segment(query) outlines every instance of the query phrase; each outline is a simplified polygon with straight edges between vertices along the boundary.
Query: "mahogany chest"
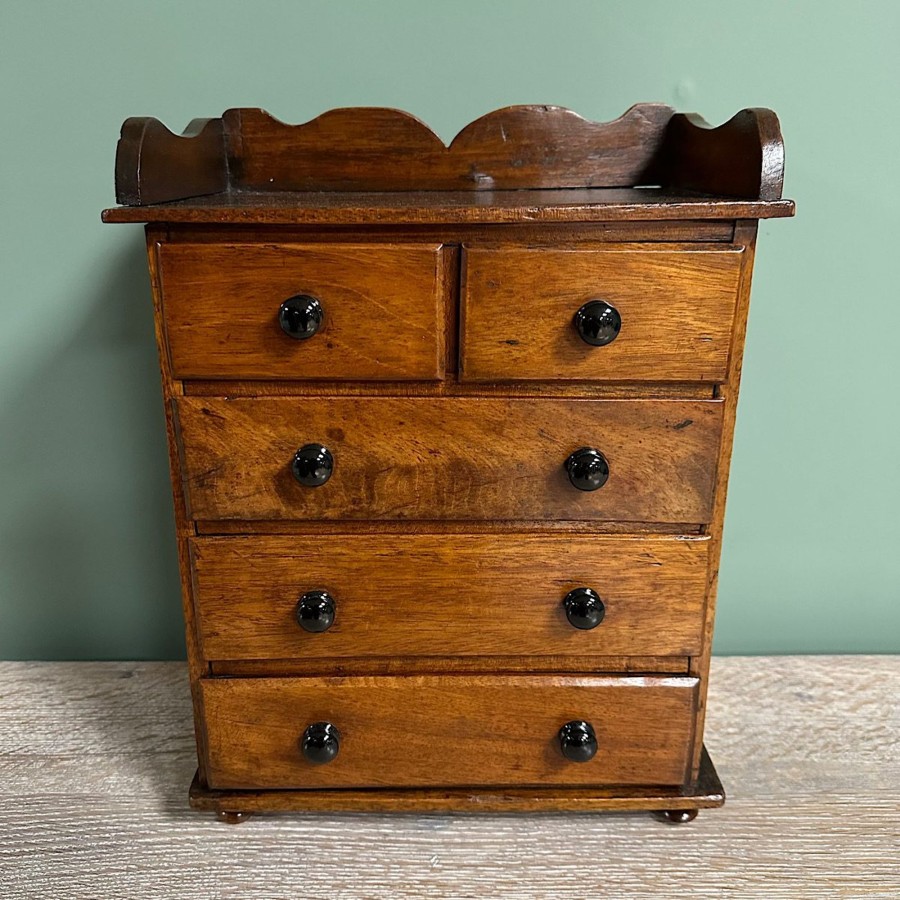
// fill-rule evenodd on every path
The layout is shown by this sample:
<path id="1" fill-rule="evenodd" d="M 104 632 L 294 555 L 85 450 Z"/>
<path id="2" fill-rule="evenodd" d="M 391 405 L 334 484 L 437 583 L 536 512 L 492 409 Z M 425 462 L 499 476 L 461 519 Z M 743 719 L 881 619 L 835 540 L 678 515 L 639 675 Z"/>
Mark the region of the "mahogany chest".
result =
<path id="1" fill-rule="evenodd" d="M 768 109 L 743 110 L 718 129 L 662 105 L 641 104 L 610 123 L 593 123 L 558 107 L 511 107 L 483 116 L 447 145 L 417 119 L 392 109 L 339 109 L 294 127 L 255 109 L 234 109 L 176 136 L 154 119 L 126 120 L 115 162 L 118 206 L 102 213 L 106 222 L 145 222 L 168 432 L 199 768 L 189 800 L 234 822 L 253 811 L 318 810 L 491 811 L 649 809 L 676 823 L 725 800 L 702 738 L 726 489 L 758 219 L 793 215 L 793 203 L 782 199 L 783 150 L 778 121 Z"/>

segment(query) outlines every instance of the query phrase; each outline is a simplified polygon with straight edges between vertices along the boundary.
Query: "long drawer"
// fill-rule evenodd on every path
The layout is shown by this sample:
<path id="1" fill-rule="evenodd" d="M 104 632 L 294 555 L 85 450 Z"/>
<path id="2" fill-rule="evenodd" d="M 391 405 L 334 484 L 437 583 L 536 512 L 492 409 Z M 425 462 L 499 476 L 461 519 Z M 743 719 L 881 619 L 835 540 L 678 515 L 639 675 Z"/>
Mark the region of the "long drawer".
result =
<path id="1" fill-rule="evenodd" d="M 400 534 L 199 538 L 190 542 L 196 611 L 204 657 L 212 660 L 464 656 L 689 656 L 700 652 L 709 541 L 703 537 L 544 534 Z"/>
<path id="2" fill-rule="evenodd" d="M 337 397 L 323 398 L 224 398 L 182 397 L 175 402 L 190 514 L 194 519 L 571 520 L 679 523 L 705 523 L 710 517 L 723 410 L 721 401 L 434 398 Z M 326 448 L 332 463 L 331 477 L 318 487 L 300 483 L 291 469 L 298 448 Z M 578 450 L 597 450 L 608 467 L 608 479 L 597 490 L 579 490 L 567 465 Z"/>
<path id="3" fill-rule="evenodd" d="M 409 676 L 405 677 L 291 678 L 216 678 L 200 681 L 208 744 L 208 779 L 211 788 L 319 788 L 571 784 L 613 785 L 638 784 L 676 785 L 684 782 L 691 744 L 697 679 L 686 677 Z M 589 725 L 597 752 L 586 762 L 565 757 L 560 732 L 569 722 Z M 322 765 L 322 748 L 329 749 L 333 758 Z M 306 758 L 311 744 L 318 763 Z"/>

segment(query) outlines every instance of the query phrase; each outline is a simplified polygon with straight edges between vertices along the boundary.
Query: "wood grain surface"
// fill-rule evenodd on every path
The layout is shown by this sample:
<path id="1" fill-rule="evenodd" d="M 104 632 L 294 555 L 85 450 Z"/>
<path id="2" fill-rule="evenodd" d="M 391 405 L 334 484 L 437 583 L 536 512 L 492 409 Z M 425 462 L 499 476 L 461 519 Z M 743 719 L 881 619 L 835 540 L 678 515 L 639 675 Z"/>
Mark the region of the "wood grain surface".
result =
<path id="1" fill-rule="evenodd" d="M 316 675 L 320 676 L 442 674 L 538 674 L 583 673 L 604 674 L 622 673 L 639 674 L 691 674 L 691 656 L 650 656 L 576 655 L 570 652 L 566 655 L 546 655 L 530 657 L 502 655 L 409 656 L 332 656 L 279 658 L 210 660 L 208 674 L 229 676 Z"/>
<path id="2" fill-rule="evenodd" d="M 181 663 L 0 663 L 0 885 L 9 900 L 83 899 L 142 900 L 305 897 L 314 900 L 441 897 L 521 900 L 562 896 L 631 898 L 684 897 L 770 898 L 774 900 L 895 899 L 900 893 L 896 820 L 900 806 L 900 657 L 713 658 L 707 740 L 730 796 L 725 808 L 703 812 L 691 825 L 670 828 L 641 813 L 594 815 L 313 815 L 259 816 L 235 829 L 187 808 L 186 790 L 196 766 L 187 672 Z"/>
<path id="3" fill-rule="evenodd" d="M 150 222 L 268 226 L 272 225 L 416 225 L 509 224 L 600 223 L 645 222 L 649 220 L 727 220 L 794 216 L 795 204 L 790 200 L 763 201 L 726 198 L 661 189 L 627 188 L 580 188 L 574 189 L 520 191 L 392 192 L 379 193 L 325 192 L 264 192 L 238 191 L 150 206 L 109 208 L 101 213 L 103 222 Z"/>
<path id="4" fill-rule="evenodd" d="M 236 399 L 182 397 L 176 401 L 191 515 L 197 519 L 550 519 L 701 523 L 707 521 L 713 494 L 721 417 L 720 401 L 620 401 L 429 398 L 419 399 L 333 397 Z M 563 463 L 580 447 L 597 447 L 609 461 L 610 478 L 600 490 L 582 493 L 570 484 Z M 312 442 L 324 444 L 334 455 L 334 474 L 324 486 L 311 488 L 297 484 L 289 465 L 297 448 Z"/>
<path id="5" fill-rule="evenodd" d="M 200 538 L 192 542 L 194 594 L 204 656 L 209 660 L 362 657 L 527 656 L 535 666 L 543 656 L 671 655 L 686 656 L 700 652 L 707 563 L 707 538 L 601 536 L 533 533 L 494 535 L 405 534 Z M 602 598 L 606 611 L 603 621 L 592 630 L 577 630 L 567 620 L 561 600 L 576 587 L 592 587 Z M 294 612 L 301 593 L 325 589 L 337 607 L 334 624 L 324 633 L 308 633 L 299 627 Z"/>
<path id="6" fill-rule="evenodd" d="M 684 381 L 717 382 L 724 381 L 741 267 L 741 248 L 715 250 L 701 245 L 676 247 L 627 245 L 591 249 L 581 248 L 466 247 L 464 251 L 461 297 L 461 378 L 471 381 L 525 380 Z M 616 307 L 623 321 L 620 333 L 610 344 L 598 348 L 583 341 L 573 326 L 573 316 L 582 305 L 597 298 Z"/>
<path id="7" fill-rule="evenodd" d="M 679 114 L 664 104 L 640 103 L 612 121 L 592 122 L 563 107 L 544 105 L 509 106 L 483 115 L 463 128 L 448 146 L 425 123 L 408 113 L 388 108 L 343 108 L 330 110 L 303 124 L 290 125 L 257 108 L 230 108 L 218 119 L 192 121 L 183 136 L 177 136 L 154 118 L 132 118 L 124 123 L 117 150 L 116 184 L 118 201 L 135 205 L 209 194 L 211 186 L 229 195 L 243 191 L 434 191 L 459 189 L 474 193 L 511 189 L 662 186 L 754 200 L 778 200 L 783 180 L 783 143 L 777 116 L 770 109 L 746 108 L 715 129 L 693 114 Z"/>
<path id="8" fill-rule="evenodd" d="M 640 185 L 674 111 L 664 104 L 636 104 L 613 122 L 590 122 L 568 109 L 554 106 L 511 106 L 491 112 L 466 125 L 448 146 L 421 120 L 400 110 L 387 108 L 347 108 L 331 110 L 304 124 L 288 125 L 260 109 L 231 109 L 222 118 L 229 139 L 236 187 L 253 190 L 301 191 L 488 190 Z"/>
<path id="9" fill-rule="evenodd" d="M 194 711 L 194 729 L 201 777 L 205 777 L 204 765 L 205 755 L 205 734 L 202 724 L 199 681 L 209 670 L 208 664 L 201 656 L 192 590 L 189 554 L 189 540 L 196 529 L 187 516 L 187 502 L 176 433 L 175 398 L 183 395 L 183 383 L 172 378 L 169 358 L 165 345 L 162 299 L 157 263 L 158 259 L 153 249 L 163 236 L 163 229 L 149 224 L 145 230 L 145 235 L 154 307 L 154 325 L 160 370 L 165 416 L 167 442 L 181 590 L 181 602 L 185 628 L 185 641 Z"/>
<path id="10" fill-rule="evenodd" d="M 701 678 L 697 716 L 698 726 L 696 733 L 699 739 L 695 742 L 692 772 L 696 773 L 700 766 L 704 724 L 707 707 L 708 672 L 711 658 L 716 606 L 719 563 L 721 553 L 729 473 L 730 467 L 750 300 L 750 294 L 758 225 L 755 221 L 736 222 L 735 240 L 745 246 L 738 300 L 736 307 L 732 351 L 729 358 L 726 382 L 717 389 L 724 404 L 722 438 L 718 452 L 716 488 L 712 517 L 708 530 L 712 540 L 709 558 L 709 587 L 704 615 L 704 652 L 691 659 L 691 672 Z"/>
<path id="11" fill-rule="evenodd" d="M 406 814 L 411 813 L 514 813 L 521 814 L 559 812 L 567 813 L 640 811 L 651 812 L 685 811 L 695 815 L 699 810 L 720 808 L 725 801 L 723 788 L 709 756 L 705 752 L 699 778 L 692 785 L 622 785 L 614 786 L 592 785 L 483 786 L 475 788 L 382 788 L 375 791 L 363 788 L 339 788 L 324 790 L 275 789 L 259 790 L 237 789 L 211 789 L 201 785 L 198 772 L 188 792 L 191 809 L 220 814 L 225 817 L 240 816 L 245 818 L 250 814 L 327 812 L 382 813 Z"/>
<path id="12" fill-rule="evenodd" d="M 167 231 L 169 241 L 175 243 L 221 242 L 225 236 L 236 242 L 261 242 L 332 243 L 339 240 L 354 243 L 442 243 L 451 245 L 479 241 L 494 243 L 501 241 L 536 246 L 549 246 L 604 242 L 654 243 L 659 242 L 677 243 L 682 242 L 732 243 L 735 221 L 650 219 L 619 222 L 572 223 L 566 222 L 514 222 L 502 224 L 436 222 L 432 224 L 397 224 L 367 225 L 349 217 L 341 223 L 313 225 L 276 225 L 266 228 L 251 224 L 233 223 L 225 232 L 216 224 L 171 223 Z M 280 199 L 273 204 L 287 206 L 287 197 L 294 196 L 296 204 L 351 209 L 354 200 L 361 201 L 359 194 L 332 194 L 309 192 L 297 195 L 285 194 L 270 195 Z M 403 193 L 368 193 L 365 197 L 378 207 L 425 204 L 429 196 L 434 204 L 446 196 L 437 192 Z M 571 195 L 566 191 L 528 191 L 551 205 L 562 197 Z M 493 192 L 499 203 L 522 203 L 522 192 Z"/>
<path id="13" fill-rule="evenodd" d="M 713 384 L 674 382 L 617 382 L 609 383 L 590 381 L 564 382 L 519 382 L 515 384 L 464 383 L 448 380 L 437 382 L 330 382 L 325 386 L 320 382 L 291 380 L 268 381 L 260 380 L 230 380 L 224 385 L 221 380 L 204 379 L 183 382 L 184 394 L 191 396 L 229 397 L 292 396 L 321 396 L 325 391 L 332 396 L 356 396 L 435 397 L 439 396 L 540 398 L 607 399 L 680 399 L 716 399 L 717 386 Z"/>
<path id="14" fill-rule="evenodd" d="M 194 119 L 181 135 L 175 135 L 156 119 L 143 117 L 131 117 L 123 123 L 116 153 L 116 201 L 128 205 L 155 204 L 180 198 L 207 195 L 227 190 L 228 180 L 223 123 L 221 119 Z"/>
<path id="15" fill-rule="evenodd" d="M 483 676 L 421 676 L 249 678 L 203 679 L 201 689 L 208 740 L 208 779 L 210 788 L 371 788 L 397 786 L 552 785 L 682 785 L 690 757 L 697 679 L 684 677 L 654 676 Z M 578 763 L 566 759 L 559 750 L 558 729 L 570 720 L 587 720 L 595 730 L 599 749 L 591 761 Z M 299 750 L 305 727 L 327 721 L 340 730 L 340 750 L 336 758 L 323 766 L 309 763 Z"/>
<path id="16" fill-rule="evenodd" d="M 162 308 L 168 349 L 174 378 L 370 380 L 437 379 L 442 373 L 445 337 L 446 281 L 438 244 L 243 244 L 230 242 L 217 244 L 163 243 L 156 248 L 162 294 Z M 281 302 L 297 294 L 313 295 L 322 305 L 325 320 L 317 333 L 307 340 L 295 340 L 280 329 L 277 317 Z"/>
<path id="17" fill-rule="evenodd" d="M 692 113 L 674 115 L 668 122 L 664 141 L 647 176 L 658 178 L 662 184 L 676 184 L 682 188 L 735 197 L 753 196 L 765 200 L 779 200 L 782 195 L 784 168 L 784 146 L 779 120 L 773 111 L 761 108 L 743 109 L 726 122 L 714 128 L 701 117 Z"/>

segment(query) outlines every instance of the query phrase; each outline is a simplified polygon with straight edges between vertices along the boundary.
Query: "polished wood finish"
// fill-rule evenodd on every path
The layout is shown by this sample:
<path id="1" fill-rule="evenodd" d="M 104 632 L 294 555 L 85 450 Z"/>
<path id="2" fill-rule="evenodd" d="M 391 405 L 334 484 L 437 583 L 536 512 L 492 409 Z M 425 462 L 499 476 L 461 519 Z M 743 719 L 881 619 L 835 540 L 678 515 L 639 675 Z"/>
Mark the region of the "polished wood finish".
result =
<path id="1" fill-rule="evenodd" d="M 461 301 L 461 378 L 467 381 L 564 380 L 719 382 L 724 379 L 731 339 L 731 328 L 741 269 L 741 248 L 711 249 L 698 245 L 648 247 L 628 244 L 589 249 L 510 247 L 464 249 Z M 614 306 L 622 317 L 622 331 L 610 344 L 601 347 L 585 344 L 573 326 L 572 317 L 585 302 L 600 297 Z"/>
<path id="2" fill-rule="evenodd" d="M 345 656 L 278 659 L 273 658 L 209 660 L 209 675 L 257 677 L 299 675 L 341 676 L 352 675 L 409 675 L 528 674 L 589 673 L 596 674 L 690 674 L 690 656 L 617 656 L 575 655 L 567 651 L 565 655 L 517 656 L 501 655 L 457 656 Z"/>
<path id="3" fill-rule="evenodd" d="M 725 799 L 703 745 L 718 562 L 758 219 L 793 215 L 793 202 L 782 199 L 783 149 L 777 118 L 769 110 L 744 110 L 718 128 L 654 104 L 635 107 L 613 123 L 591 123 L 556 107 L 514 107 L 479 118 L 446 147 L 422 122 L 393 110 L 337 110 L 297 127 L 257 110 L 234 110 L 175 136 L 153 119 L 126 122 L 117 156 L 118 208 L 103 212 L 104 221 L 146 221 L 168 431 L 199 769 L 190 802 L 232 821 L 253 812 L 285 810 L 497 811 L 654 809 L 675 823 Z"/>
<path id="4" fill-rule="evenodd" d="M 637 103 L 616 120 L 603 123 L 589 122 L 568 109 L 551 106 L 513 106 L 491 112 L 467 125 L 448 146 L 420 120 L 399 110 L 378 108 L 333 109 L 302 125 L 286 125 L 259 108 L 228 109 L 219 120 L 195 120 L 180 139 L 154 119 L 129 119 L 123 127 L 117 151 L 117 196 L 122 203 L 152 203 L 210 193 L 198 170 L 197 159 L 203 156 L 209 168 L 228 173 L 223 191 L 285 192 L 461 190 L 486 191 L 652 185 L 713 192 L 750 199 L 776 200 L 781 197 L 784 158 L 775 152 L 782 142 L 778 120 L 769 109 L 745 109 L 716 129 L 694 115 L 677 114 L 668 105 Z M 141 173 L 139 162 L 151 157 L 167 163 Z M 126 189 L 139 181 L 148 197 Z"/>
<path id="5" fill-rule="evenodd" d="M 527 532 L 535 526 L 531 520 L 445 520 L 424 522 L 417 520 L 334 520 L 209 520 L 199 519 L 194 522 L 197 535 L 246 535 L 257 534 L 334 535 L 380 534 L 393 533 L 402 535 L 419 534 L 506 534 Z M 696 523 L 614 522 L 577 521 L 560 519 L 540 522 L 540 530 L 545 533 L 585 534 L 598 536 L 616 534 L 635 536 L 647 534 L 674 535 L 689 538 L 707 533 L 706 525 Z"/>
<path id="6" fill-rule="evenodd" d="M 546 222 L 535 228 L 535 222 L 485 223 L 472 222 L 454 224 L 446 222 L 372 225 L 344 219 L 332 224 L 308 224 L 168 223 L 167 238 L 170 243 L 218 243 L 224 240 L 237 243 L 265 243 L 273 241 L 304 243 L 442 243 L 452 250 L 465 243 L 523 242 L 531 246 L 547 246 L 606 243 L 679 243 L 688 242 L 731 243 L 734 235 L 734 221 L 713 219 L 698 222 L 675 219 L 651 219 L 611 222 Z M 374 204 L 385 198 L 409 198 L 410 194 L 371 193 L 365 196 Z M 423 204 L 433 204 L 444 195 L 440 192 L 420 192 Z M 547 201 L 567 193 L 563 191 L 534 191 L 527 195 L 536 198 L 546 195 Z M 349 195 L 308 194 L 309 202 L 314 205 L 318 197 L 344 197 L 344 208 Z M 495 196 L 523 198 L 523 192 L 497 192 Z"/>
<path id="7" fill-rule="evenodd" d="M 208 784 L 213 788 L 337 788 L 532 784 L 569 785 L 682 784 L 688 759 L 696 679 L 683 677 L 579 676 L 386 676 L 382 677 L 320 678 L 204 679 L 201 686 L 209 747 Z M 561 755 L 556 737 L 561 725 L 572 718 L 592 721 L 601 749 L 590 763 L 572 763 Z M 333 722 L 341 732 L 340 752 L 331 763 L 315 766 L 304 759 L 297 744 L 306 726 L 315 722 Z"/>
<path id="8" fill-rule="evenodd" d="M 652 220 L 684 220 L 696 217 L 704 221 L 786 217 L 795 214 L 792 200 L 747 200 L 661 189 L 633 188 L 579 188 L 575 189 L 480 192 L 476 191 L 388 193 L 277 193 L 240 191 L 152 206 L 117 207 L 103 211 L 104 222 L 158 222 L 201 225 L 270 226 L 447 226 L 588 223 L 634 223 Z"/>
<path id="9" fill-rule="evenodd" d="M 447 288 L 439 245 L 365 244 L 161 244 L 157 246 L 167 342 L 174 378 L 362 380 L 436 380 L 443 374 Z M 309 294 L 319 300 L 324 310 L 324 325 L 313 337 L 298 342 L 278 327 L 277 314 L 282 301 L 296 294 Z"/>
<path id="10" fill-rule="evenodd" d="M 418 119 L 392 109 L 334 110 L 303 125 L 286 125 L 258 109 L 233 109 L 216 120 L 200 120 L 179 138 L 154 119 L 130 119 L 123 128 L 117 155 L 117 197 L 124 207 L 103 211 L 104 221 L 336 225 L 353 224 L 399 224 L 604 222 L 655 219 L 738 219 L 793 215 L 793 202 L 782 200 L 783 148 L 777 119 L 770 110 L 746 109 L 718 128 L 710 128 L 696 116 L 679 114 L 660 104 L 640 104 L 610 123 L 593 123 L 559 107 L 511 107 L 488 114 L 465 127 L 448 147 Z"/>
<path id="11" fill-rule="evenodd" d="M 486 191 L 517 189 L 630 186 L 641 182 L 642 173 L 651 160 L 673 110 L 663 104 L 639 104 L 610 123 L 589 122 L 568 109 L 550 106 L 517 106 L 494 111 L 468 124 L 447 147 L 421 120 L 395 109 L 334 109 L 302 125 L 287 125 L 260 109 L 228 110 L 222 117 L 228 135 L 240 137 L 231 144 L 231 160 L 238 164 L 237 181 L 242 189 L 271 191 L 386 191 L 453 190 Z M 389 156 L 394 164 L 386 168 L 383 161 Z"/>
<path id="12" fill-rule="evenodd" d="M 693 821 L 699 810 L 721 807 L 725 801 L 725 793 L 713 763 L 704 748 L 699 777 L 689 787 L 653 786 L 579 786 L 475 788 L 357 790 L 349 789 L 325 790 L 232 790 L 212 789 L 203 785 L 196 776 L 189 791 L 190 804 L 194 809 L 218 812 L 236 804 L 246 811 L 240 814 L 245 817 L 257 812 L 366 812 L 376 814 L 526 814 L 620 812 L 643 810 L 660 811 L 668 824 L 685 812 Z"/>
<path id="13" fill-rule="evenodd" d="M 161 291 L 156 257 L 152 250 L 161 235 L 155 226 L 148 226 L 146 236 L 150 279 L 153 291 L 154 323 L 161 377 L 175 523 L 176 540 L 181 586 L 182 611 L 185 625 L 185 638 L 194 711 L 194 725 L 200 776 L 205 779 L 206 767 L 206 739 L 199 693 L 201 678 L 209 673 L 211 667 L 200 650 L 191 580 L 189 553 L 189 541 L 196 531 L 188 515 L 175 418 L 175 399 L 183 395 L 183 383 L 174 379 L 165 346 Z"/>
<path id="14" fill-rule="evenodd" d="M 707 522 L 710 514 L 721 425 L 720 401 L 613 401 L 464 399 L 324 398 L 183 398 L 176 403 L 190 514 L 197 519 L 497 519 Z M 596 445 L 609 460 L 612 475 L 604 487 L 591 493 L 573 489 L 562 464 L 577 448 Z M 325 444 L 335 456 L 335 473 L 321 488 L 307 488 L 296 483 L 288 466 L 297 448 L 311 442 Z"/>
<path id="15" fill-rule="evenodd" d="M 704 652 L 692 659 L 691 671 L 701 678 L 698 708 L 698 729 L 693 751 L 692 774 L 697 774 L 701 764 L 701 744 L 707 706 L 706 701 L 717 595 L 718 579 L 728 482 L 737 411 L 737 407 L 748 318 L 753 264 L 755 257 L 757 226 L 756 221 L 743 221 L 736 224 L 736 236 L 744 241 L 747 249 L 744 259 L 735 322 L 734 349 L 730 357 L 727 381 L 718 392 L 725 405 L 722 436 L 717 464 L 718 480 L 711 520 L 708 531 L 714 543 L 709 558 L 708 587 L 704 619 Z"/>
<path id="16" fill-rule="evenodd" d="M 204 655 L 211 660 L 364 657 L 416 657 L 525 656 L 533 667 L 541 656 L 691 656 L 701 649 L 701 616 L 706 584 L 708 539 L 603 537 L 532 533 L 493 535 L 342 535 L 330 539 L 278 537 L 196 539 L 192 544 L 195 598 Z M 310 590 L 326 590 L 338 607 L 335 622 L 325 633 L 306 633 L 297 624 L 294 613 L 299 595 Z M 561 603 L 564 596 L 579 585 L 593 587 L 607 607 L 603 623 L 589 631 L 571 627 Z"/>
<path id="17" fill-rule="evenodd" d="M 668 122 L 661 149 L 655 157 L 648 176 L 664 184 L 677 184 L 680 188 L 718 195 L 741 197 L 753 196 L 769 202 L 781 199 L 784 167 L 784 147 L 778 118 L 770 109 L 744 109 L 718 127 L 712 128 L 697 114 L 675 114 Z"/>
<path id="18" fill-rule="evenodd" d="M 521 381 L 516 383 L 461 382 L 444 380 L 437 382 L 331 382 L 327 386 L 329 396 L 366 397 L 380 396 L 401 397 L 469 397 L 564 398 L 577 399 L 708 400 L 717 398 L 717 385 L 709 383 L 662 382 L 598 382 L 594 381 L 548 382 Z M 323 385 L 312 381 L 280 380 L 229 380 L 226 386 L 220 380 L 202 379 L 184 382 L 184 393 L 189 396 L 229 397 L 322 396 Z"/>
<path id="19" fill-rule="evenodd" d="M 118 203 L 129 206 L 161 203 L 186 197 L 214 194 L 227 190 L 229 182 L 224 150 L 225 146 L 224 126 L 221 119 L 194 119 L 181 136 L 174 135 L 155 118 L 132 117 L 123 124 L 116 156 L 116 198 Z"/>

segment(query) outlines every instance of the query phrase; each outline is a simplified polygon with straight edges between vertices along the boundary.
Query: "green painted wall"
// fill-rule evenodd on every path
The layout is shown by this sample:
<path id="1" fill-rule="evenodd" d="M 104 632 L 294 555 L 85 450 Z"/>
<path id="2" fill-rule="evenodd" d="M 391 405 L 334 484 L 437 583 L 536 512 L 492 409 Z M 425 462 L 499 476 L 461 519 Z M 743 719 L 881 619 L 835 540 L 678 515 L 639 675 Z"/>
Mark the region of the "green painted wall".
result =
<path id="1" fill-rule="evenodd" d="M 886 0 L 864 5 L 764 0 L 750 4 L 642 2 L 308 2 L 6 1 L 0 14 L 0 658 L 169 658 L 184 653 L 162 417 L 141 226 L 102 226 L 98 210 L 112 203 L 114 148 L 120 122 L 129 115 L 156 115 L 178 131 L 195 116 L 216 115 L 229 106 L 262 106 L 285 120 L 301 122 L 335 105 L 387 105 L 407 109 L 428 121 L 446 140 L 478 114 L 511 103 L 560 103 L 595 119 L 612 119 L 637 100 L 662 100 L 720 122 L 745 105 L 772 106 L 781 116 L 787 143 L 786 194 L 798 200 L 799 217 L 762 225 L 722 567 L 716 650 L 721 653 L 900 651 L 900 509 L 898 373 L 900 318 L 893 239 L 896 224 L 900 5 Z"/>

